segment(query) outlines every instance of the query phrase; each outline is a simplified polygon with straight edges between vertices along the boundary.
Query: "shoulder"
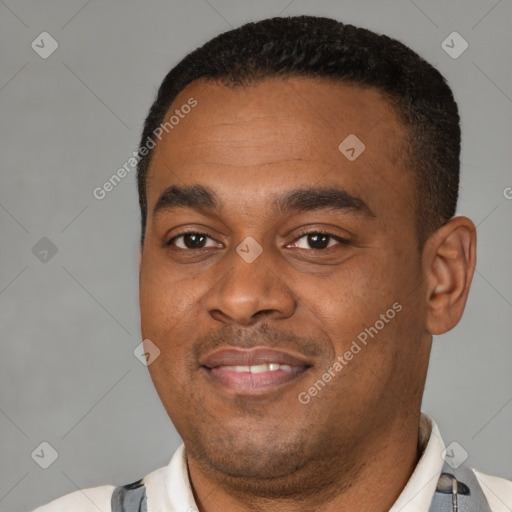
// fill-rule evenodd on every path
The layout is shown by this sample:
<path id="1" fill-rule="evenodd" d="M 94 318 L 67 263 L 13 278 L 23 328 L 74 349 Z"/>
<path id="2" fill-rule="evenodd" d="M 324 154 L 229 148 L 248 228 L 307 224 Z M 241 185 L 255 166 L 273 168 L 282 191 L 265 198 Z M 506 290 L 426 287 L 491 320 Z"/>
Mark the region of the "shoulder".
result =
<path id="1" fill-rule="evenodd" d="M 102 486 L 74 491 L 33 510 L 33 512 L 67 512 L 71 511 L 76 512 L 111 512 L 111 498 L 115 486 L 111 485 Z"/>
<path id="2" fill-rule="evenodd" d="M 139 481 L 123 486 L 106 485 L 78 490 L 60 497 L 31 511 L 34 512 L 112 512 L 112 499 L 114 491 L 117 487 L 133 488 L 134 484 L 141 482 L 146 487 L 148 502 L 152 504 L 152 509 L 161 510 L 167 510 L 167 481 L 169 477 L 168 473 L 169 467 L 165 466 L 152 471 Z M 174 455 L 169 466 L 173 465 L 179 465 L 178 476 L 185 480 L 187 474 L 186 465 L 183 453 L 184 447 L 182 444 Z M 172 477 L 176 478 L 176 475 L 169 475 Z M 165 506 L 161 505 L 163 502 Z"/>
<path id="3" fill-rule="evenodd" d="M 492 512 L 510 512 L 512 509 L 512 481 L 499 477 L 486 474 L 473 469 L 479 483 L 486 497 Z"/>
<path id="4" fill-rule="evenodd" d="M 165 501 L 165 496 L 167 467 L 165 466 L 151 472 L 139 481 L 123 486 L 106 485 L 90 488 L 80 489 L 60 497 L 31 511 L 32 512 L 112 512 L 112 500 L 115 489 L 134 489 L 142 485 L 134 486 L 140 482 L 145 487 L 152 503 L 159 504 L 162 500 Z M 125 496 L 121 491 L 119 496 Z"/>

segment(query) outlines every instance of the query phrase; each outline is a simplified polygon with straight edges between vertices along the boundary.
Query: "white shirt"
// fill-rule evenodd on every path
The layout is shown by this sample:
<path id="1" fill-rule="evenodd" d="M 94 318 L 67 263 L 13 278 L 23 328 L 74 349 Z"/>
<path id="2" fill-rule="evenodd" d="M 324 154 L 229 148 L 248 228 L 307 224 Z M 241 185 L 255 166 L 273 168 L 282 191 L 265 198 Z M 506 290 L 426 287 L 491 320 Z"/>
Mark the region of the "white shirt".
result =
<path id="1" fill-rule="evenodd" d="M 421 413 L 419 444 L 424 451 L 406 486 L 389 512 L 428 512 L 444 462 L 442 456 L 445 446 L 435 422 L 428 415 Z M 198 510 L 194 500 L 188 476 L 184 445 L 182 444 L 175 452 L 168 466 L 157 469 L 144 477 L 147 497 L 148 512 L 190 512 Z M 72 492 L 34 510 L 33 512 L 111 512 L 111 496 L 115 486 L 110 485 L 96 487 Z M 512 481 L 484 474 L 473 470 L 487 499 L 492 512 L 512 512 Z"/>

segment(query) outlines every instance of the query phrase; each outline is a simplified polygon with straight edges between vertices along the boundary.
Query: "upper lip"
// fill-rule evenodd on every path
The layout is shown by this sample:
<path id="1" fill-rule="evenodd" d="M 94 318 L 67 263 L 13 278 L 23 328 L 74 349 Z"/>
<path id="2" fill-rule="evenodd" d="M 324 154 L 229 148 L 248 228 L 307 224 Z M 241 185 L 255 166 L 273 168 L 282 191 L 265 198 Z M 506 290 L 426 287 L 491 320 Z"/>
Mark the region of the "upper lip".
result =
<path id="1" fill-rule="evenodd" d="M 250 349 L 226 348 L 216 350 L 208 354 L 200 360 L 200 365 L 209 368 L 213 368 L 223 366 L 250 366 L 268 363 L 274 363 L 296 367 L 307 367 L 312 365 L 303 355 L 293 354 L 286 351 L 270 348 L 260 347 Z"/>

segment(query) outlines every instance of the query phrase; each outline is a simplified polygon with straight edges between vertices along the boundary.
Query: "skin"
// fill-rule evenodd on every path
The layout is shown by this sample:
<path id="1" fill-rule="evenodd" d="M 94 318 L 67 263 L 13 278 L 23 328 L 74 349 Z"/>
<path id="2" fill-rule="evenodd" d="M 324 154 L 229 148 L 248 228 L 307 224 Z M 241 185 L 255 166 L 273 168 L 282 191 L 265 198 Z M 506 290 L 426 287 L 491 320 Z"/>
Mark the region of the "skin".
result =
<path id="1" fill-rule="evenodd" d="M 161 354 L 148 368 L 163 405 L 185 443 L 190 479 L 200 512 L 265 510 L 290 511 L 387 511 L 397 499 L 417 463 L 420 409 L 433 333 L 438 335 L 454 327 L 462 315 L 475 266 L 475 226 L 465 217 L 454 218 L 432 235 L 418 252 L 414 175 L 401 150 L 406 128 L 380 91 L 307 78 L 279 78 L 233 89 L 200 80 L 189 85 L 174 101 L 170 113 L 193 96 L 199 104 L 156 146 L 148 177 L 148 213 L 145 243 L 140 255 L 140 300 L 142 335 L 159 347 Z M 314 366 L 299 378 L 261 396 L 241 396 L 212 384 L 200 367 L 198 357 L 215 348 L 231 346 L 276 346 L 308 357 Z M 277 214 L 271 208 L 273 198 L 297 187 L 336 185 L 365 201 L 373 216 L 350 211 L 311 211 Z M 299 403 L 298 394 L 308 390 L 365 329 L 373 325 L 396 302 L 404 308 L 307 404 Z M 210 212 L 184 207 L 152 213 L 157 201 L 167 186 L 204 185 L 215 193 L 223 208 Z M 367 147 L 355 161 L 349 161 L 337 147 L 350 134 L 355 134 Z M 264 250 L 254 262 L 248 264 L 235 250 L 250 235 Z M 330 237 L 327 249 L 314 249 L 303 232 L 316 233 L 320 230 L 348 240 L 343 244 Z M 203 249 L 186 248 L 184 237 L 165 243 L 186 230 L 208 234 Z"/>

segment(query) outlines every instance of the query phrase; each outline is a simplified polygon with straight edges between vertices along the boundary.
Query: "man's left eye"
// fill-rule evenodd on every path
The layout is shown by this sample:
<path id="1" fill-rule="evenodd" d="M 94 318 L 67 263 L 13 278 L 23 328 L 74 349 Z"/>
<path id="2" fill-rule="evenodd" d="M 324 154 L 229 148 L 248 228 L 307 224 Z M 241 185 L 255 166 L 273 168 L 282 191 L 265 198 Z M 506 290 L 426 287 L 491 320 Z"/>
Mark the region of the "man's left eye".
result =
<path id="1" fill-rule="evenodd" d="M 345 245 L 348 244 L 348 241 L 338 236 L 329 233 L 317 232 L 312 232 L 301 235 L 294 243 L 293 241 L 292 247 L 297 247 L 302 249 L 311 250 L 320 250 L 329 248 L 337 244 L 341 244 Z M 306 245 L 309 245 L 309 247 L 300 246 L 299 243 L 303 238 Z"/>

